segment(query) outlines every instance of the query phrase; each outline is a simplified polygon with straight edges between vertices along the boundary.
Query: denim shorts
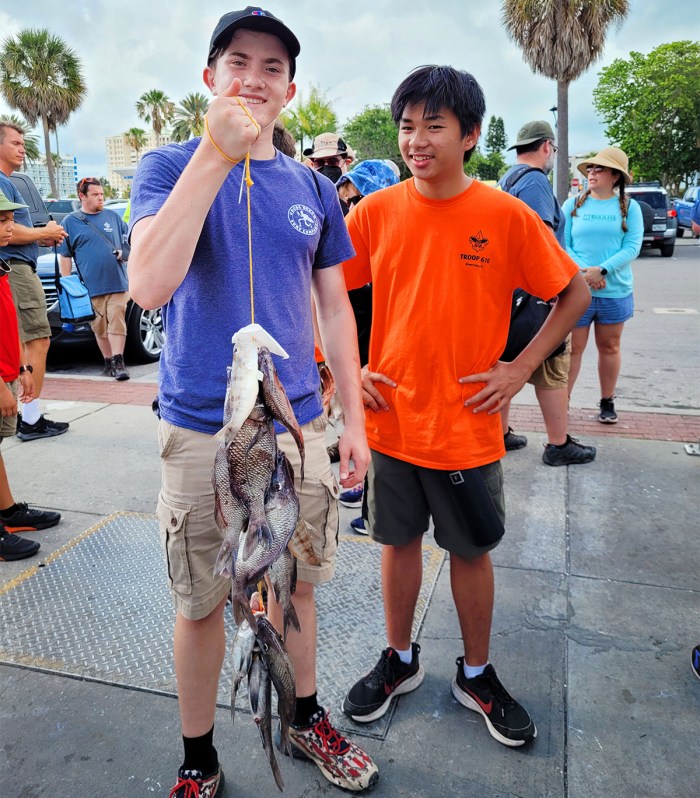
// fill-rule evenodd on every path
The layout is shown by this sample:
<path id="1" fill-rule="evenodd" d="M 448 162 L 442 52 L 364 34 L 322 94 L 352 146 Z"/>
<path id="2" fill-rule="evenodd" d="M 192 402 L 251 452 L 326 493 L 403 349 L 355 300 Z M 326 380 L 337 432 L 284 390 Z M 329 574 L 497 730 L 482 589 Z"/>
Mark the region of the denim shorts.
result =
<path id="1" fill-rule="evenodd" d="M 593 322 L 603 325 L 609 325 L 622 323 L 633 317 L 634 311 L 633 293 L 622 298 L 600 297 L 593 296 L 588 309 L 577 323 L 575 327 L 588 327 Z"/>

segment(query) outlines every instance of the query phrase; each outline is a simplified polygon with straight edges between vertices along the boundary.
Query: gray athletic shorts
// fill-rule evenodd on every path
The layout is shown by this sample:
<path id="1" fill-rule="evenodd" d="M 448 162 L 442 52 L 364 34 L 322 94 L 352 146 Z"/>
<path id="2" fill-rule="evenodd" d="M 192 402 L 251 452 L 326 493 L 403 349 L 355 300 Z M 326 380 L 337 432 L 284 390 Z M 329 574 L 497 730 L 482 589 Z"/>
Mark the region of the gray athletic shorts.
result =
<path id="1" fill-rule="evenodd" d="M 465 559 L 472 559 L 493 549 L 500 541 L 504 533 L 505 511 L 502 467 L 499 461 L 476 468 L 459 471 L 446 471 L 421 467 L 372 450 L 372 458 L 367 477 L 367 523 L 371 538 L 382 544 L 397 546 L 404 545 L 428 531 L 430 516 L 433 518 L 435 540 L 442 548 Z"/>

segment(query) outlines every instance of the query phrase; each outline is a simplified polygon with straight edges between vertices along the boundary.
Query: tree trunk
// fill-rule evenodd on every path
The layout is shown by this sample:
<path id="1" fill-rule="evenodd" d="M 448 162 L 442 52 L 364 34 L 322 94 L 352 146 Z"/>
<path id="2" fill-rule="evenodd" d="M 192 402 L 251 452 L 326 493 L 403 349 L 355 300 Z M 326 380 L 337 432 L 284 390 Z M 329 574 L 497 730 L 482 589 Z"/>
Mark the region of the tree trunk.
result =
<path id="1" fill-rule="evenodd" d="M 556 194 L 558 202 L 562 204 L 568 198 L 570 181 L 569 174 L 568 120 L 568 82 L 560 80 L 557 84 L 557 142 L 558 150 L 556 162 Z"/>
<path id="2" fill-rule="evenodd" d="M 60 196 L 57 189 L 55 173 L 51 150 L 48 120 L 46 116 L 42 114 L 42 123 L 44 135 L 46 162 L 52 197 L 58 199 Z"/>

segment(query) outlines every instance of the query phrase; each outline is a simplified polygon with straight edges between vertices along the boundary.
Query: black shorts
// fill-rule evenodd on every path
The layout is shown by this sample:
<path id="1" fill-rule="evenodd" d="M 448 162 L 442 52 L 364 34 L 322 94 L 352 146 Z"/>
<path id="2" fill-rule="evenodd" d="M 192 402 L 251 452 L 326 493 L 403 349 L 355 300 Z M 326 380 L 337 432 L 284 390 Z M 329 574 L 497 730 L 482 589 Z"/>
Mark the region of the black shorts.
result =
<path id="1" fill-rule="evenodd" d="M 367 521 L 371 537 L 379 543 L 396 546 L 405 545 L 428 530 L 430 518 L 433 518 L 435 540 L 442 548 L 465 559 L 472 559 L 496 547 L 504 534 L 505 508 L 502 467 L 499 461 L 475 468 L 458 471 L 445 471 L 417 466 L 372 450 L 372 458 L 367 477 Z"/>

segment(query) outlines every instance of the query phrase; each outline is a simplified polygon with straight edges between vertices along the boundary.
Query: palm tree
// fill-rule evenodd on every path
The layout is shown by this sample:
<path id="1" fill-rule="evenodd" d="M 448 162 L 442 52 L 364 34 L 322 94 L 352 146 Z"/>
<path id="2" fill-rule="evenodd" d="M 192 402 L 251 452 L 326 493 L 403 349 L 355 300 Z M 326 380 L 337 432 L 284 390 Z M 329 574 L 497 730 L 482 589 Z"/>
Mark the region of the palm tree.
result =
<path id="1" fill-rule="evenodd" d="M 172 137 L 175 142 L 183 142 L 197 136 L 201 136 L 204 128 L 204 117 L 208 109 L 209 101 L 205 94 L 198 92 L 188 94 L 182 101 L 182 105 L 175 109 L 173 130 Z"/>
<path id="2" fill-rule="evenodd" d="M 20 111 L 32 127 L 41 119 L 44 136 L 44 148 L 52 195 L 58 196 L 54 167 L 51 157 L 49 132 L 66 123 L 71 114 L 81 105 L 86 94 L 86 87 L 83 77 L 81 63 L 73 50 L 59 37 L 52 34 L 47 29 L 27 29 L 19 32 L 16 37 L 7 37 L 0 52 L 0 91 L 10 107 Z"/>
<path id="3" fill-rule="evenodd" d="M 142 129 L 133 127 L 123 133 L 123 135 L 127 144 L 136 151 L 136 160 L 138 164 L 140 151 L 146 146 L 147 141 L 146 132 Z"/>
<path id="4" fill-rule="evenodd" d="M 21 128 L 24 136 L 25 154 L 25 162 L 35 162 L 40 160 L 41 156 L 38 144 L 38 139 L 35 135 L 30 135 L 32 128 L 25 120 L 18 116 L 13 114 L 8 114 L 0 117 L 0 124 L 4 123 L 8 123 Z"/>
<path id="5" fill-rule="evenodd" d="M 304 140 L 306 139 L 312 142 L 314 137 L 325 132 L 334 132 L 337 128 L 337 118 L 330 101 L 318 86 L 311 85 L 309 91 L 309 99 L 304 101 L 300 92 L 296 95 L 295 110 L 287 109 L 281 115 L 283 122 L 293 136 L 300 144 L 300 151 L 304 152 Z"/>
<path id="6" fill-rule="evenodd" d="M 153 89 L 143 94 L 136 103 L 136 108 L 139 118 L 143 119 L 146 123 L 151 123 L 153 129 L 156 135 L 156 140 L 157 146 L 160 146 L 160 137 L 164 124 L 168 123 L 172 118 L 175 110 L 174 104 L 162 90 Z"/>
<path id="7" fill-rule="evenodd" d="M 568 85 L 580 76 L 602 54 L 606 33 L 611 23 L 621 24 L 628 13 L 630 5 L 629 0 L 503 0 L 502 22 L 508 34 L 522 49 L 524 58 L 534 72 L 557 81 L 557 142 L 559 149 L 557 157 L 557 197 L 560 203 L 566 199 L 569 185 L 568 164 Z"/>

